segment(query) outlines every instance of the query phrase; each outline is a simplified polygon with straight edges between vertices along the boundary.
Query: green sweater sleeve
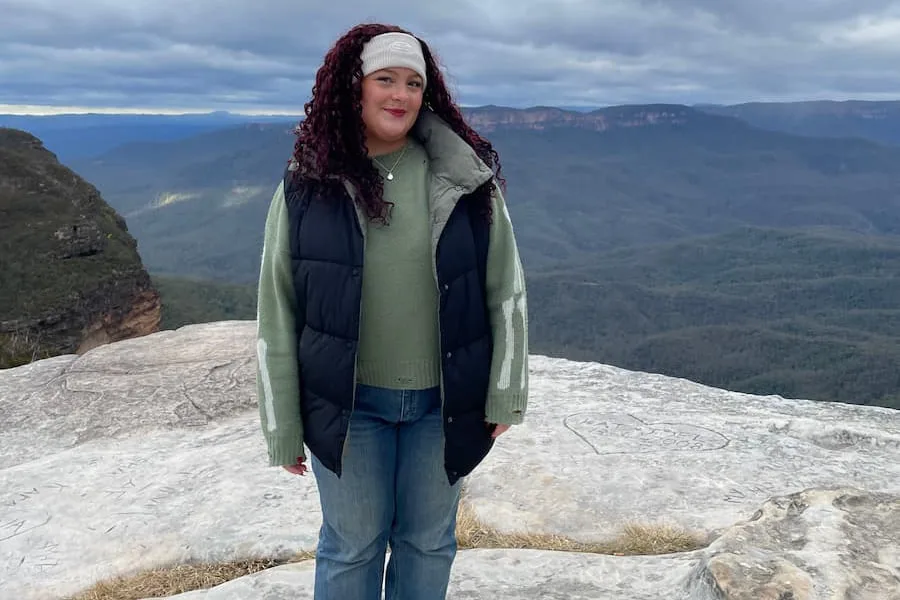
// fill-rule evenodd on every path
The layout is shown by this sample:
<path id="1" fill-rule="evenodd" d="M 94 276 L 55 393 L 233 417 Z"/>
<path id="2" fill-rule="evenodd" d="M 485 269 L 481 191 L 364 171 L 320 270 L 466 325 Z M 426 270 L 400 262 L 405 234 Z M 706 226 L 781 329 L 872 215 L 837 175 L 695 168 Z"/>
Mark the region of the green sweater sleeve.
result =
<path id="1" fill-rule="evenodd" d="M 275 193 L 270 206 L 265 227 L 257 300 L 257 391 L 262 430 L 266 441 L 270 466 L 292 465 L 304 454 L 296 345 L 296 302 L 292 278 L 289 239 L 289 225 L 282 181 Z"/>
<path id="2" fill-rule="evenodd" d="M 491 423 L 514 425 L 523 422 L 527 406 L 528 392 L 528 326 L 525 278 L 514 235 L 512 223 L 498 183 L 493 200 L 493 214 L 486 271 L 486 294 L 494 342 L 490 380 L 486 408 L 486 420 Z"/>

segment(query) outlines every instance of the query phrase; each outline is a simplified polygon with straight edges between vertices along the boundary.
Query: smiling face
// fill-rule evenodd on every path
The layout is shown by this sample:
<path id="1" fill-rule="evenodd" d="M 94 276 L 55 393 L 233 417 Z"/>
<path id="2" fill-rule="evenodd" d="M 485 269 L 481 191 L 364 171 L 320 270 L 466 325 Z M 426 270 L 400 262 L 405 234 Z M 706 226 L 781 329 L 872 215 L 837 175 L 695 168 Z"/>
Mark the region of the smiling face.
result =
<path id="1" fill-rule="evenodd" d="M 369 155 L 383 154 L 400 149 L 403 145 L 418 116 L 423 100 L 423 80 L 415 71 L 404 67 L 382 69 L 371 73 L 362 80 L 361 102 L 362 106 L 362 118 L 365 125 L 367 146 Z"/>

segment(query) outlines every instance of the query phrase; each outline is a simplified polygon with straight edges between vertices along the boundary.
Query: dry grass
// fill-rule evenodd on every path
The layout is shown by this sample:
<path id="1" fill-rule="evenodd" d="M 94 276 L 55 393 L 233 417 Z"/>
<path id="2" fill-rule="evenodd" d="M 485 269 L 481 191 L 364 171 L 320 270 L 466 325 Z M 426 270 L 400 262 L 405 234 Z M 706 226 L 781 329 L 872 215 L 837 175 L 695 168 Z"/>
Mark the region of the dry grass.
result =
<path id="1" fill-rule="evenodd" d="M 162 598 L 185 592 L 213 587 L 241 577 L 283 564 L 308 560 L 314 556 L 309 552 L 303 552 L 290 559 L 278 561 L 265 559 L 248 560 L 214 564 L 196 564 L 178 565 L 145 571 L 134 575 L 119 577 L 100 582 L 69 600 L 139 600 L 143 598 Z"/>
<path id="2" fill-rule="evenodd" d="M 530 549 L 590 553 L 621 556 L 628 555 L 651 555 L 691 551 L 702 547 L 705 543 L 703 537 L 670 525 L 662 525 L 631 523 L 624 525 L 618 537 L 607 542 L 590 543 L 577 541 L 563 536 L 535 533 L 502 533 L 486 525 L 478 519 L 473 507 L 464 502 L 460 507 L 457 526 L 457 539 L 461 549 L 492 548 Z"/>
<path id="3" fill-rule="evenodd" d="M 0 369 L 6 369 L 28 364 L 37 360 L 49 357 L 53 354 L 41 346 L 40 336 L 27 329 L 23 329 L 10 332 L 0 333 Z"/>
<path id="4" fill-rule="evenodd" d="M 668 525 L 626 524 L 618 538 L 605 543 L 585 543 L 554 535 L 526 533 L 501 533 L 479 521 L 473 508 L 464 501 L 460 506 L 457 523 L 457 538 L 460 549 L 492 548 L 527 549 L 592 553 L 621 556 L 628 555 L 648 555 L 690 551 L 703 547 L 702 537 Z M 313 552 L 303 552 L 290 559 L 279 561 L 261 559 L 218 564 L 179 565 L 147 571 L 132 576 L 115 578 L 97 584 L 69 600 L 139 600 L 143 598 L 162 598 L 189 591 L 213 587 L 234 579 L 283 564 L 313 559 Z"/>

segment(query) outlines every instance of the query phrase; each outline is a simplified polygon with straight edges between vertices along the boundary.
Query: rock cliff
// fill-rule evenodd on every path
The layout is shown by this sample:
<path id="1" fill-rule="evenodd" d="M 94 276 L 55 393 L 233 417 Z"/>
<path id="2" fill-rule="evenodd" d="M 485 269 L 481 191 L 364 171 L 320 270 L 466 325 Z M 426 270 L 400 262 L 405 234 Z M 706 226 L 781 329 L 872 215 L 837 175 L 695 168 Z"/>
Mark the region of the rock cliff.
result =
<path id="1" fill-rule="evenodd" d="M 22 364 L 37 358 L 85 351 L 101 344 L 147 334 L 158 330 L 160 315 L 160 298 L 142 264 L 135 239 L 129 234 L 125 222 L 101 197 L 97 189 L 64 165 L 33 136 L 20 130 L 0 128 L 0 368 Z"/>
<path id="2" fill-rule="evenodd" d="M 900 412 L 891 409 L 748 395 L 715 389 L 684 380 L 587 363 L 534 356 L 531 365 L 533 388 L 527 421 L 504 434 L 481 467 L 464 484 L 464 503 L 480 523 L 501 535 L 523 533 L 531 540 L 549 539 L 554 547 L 507 545 L 462 549 L 454 571 L 449 599 L 590 600 L 602 599 L 659 600 L 900 600 Z M 60 599 L 103 579 L 191 561 L 214 562 L 260 557 L 282 560 L 314 548 L 321 515 L 314 479 L 268 467 L 258 420 L 255 387 L 254 321 L 195 325 L 102 346 L 83 354 L 54 357 L 0 373 L 0 598 Z M 312 599 L 312 564 L 307 561 L 273 568 L 181 597 L 194 600 Z M 586 544 L 617 538 L 625 526 L 637 523 L 655 530 L 672 527 L 694 533 L 701 542 L 685 551 L 625 556 L 595 551 L 559 551 L 560 538 Z"/>

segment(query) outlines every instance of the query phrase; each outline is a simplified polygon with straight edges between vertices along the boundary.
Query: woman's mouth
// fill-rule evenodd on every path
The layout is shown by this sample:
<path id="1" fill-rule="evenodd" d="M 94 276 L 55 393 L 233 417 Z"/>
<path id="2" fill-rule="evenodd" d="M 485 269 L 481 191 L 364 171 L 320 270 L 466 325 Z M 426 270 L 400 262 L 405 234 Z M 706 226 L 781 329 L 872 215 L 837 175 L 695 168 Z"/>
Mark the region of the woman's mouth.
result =
<path id="1" fill-rule="evenodd" d="M 395 117 L 403 117 L 406 113 L 407 111 L 403 109 L 385 109 L 388 113 Z"/>

